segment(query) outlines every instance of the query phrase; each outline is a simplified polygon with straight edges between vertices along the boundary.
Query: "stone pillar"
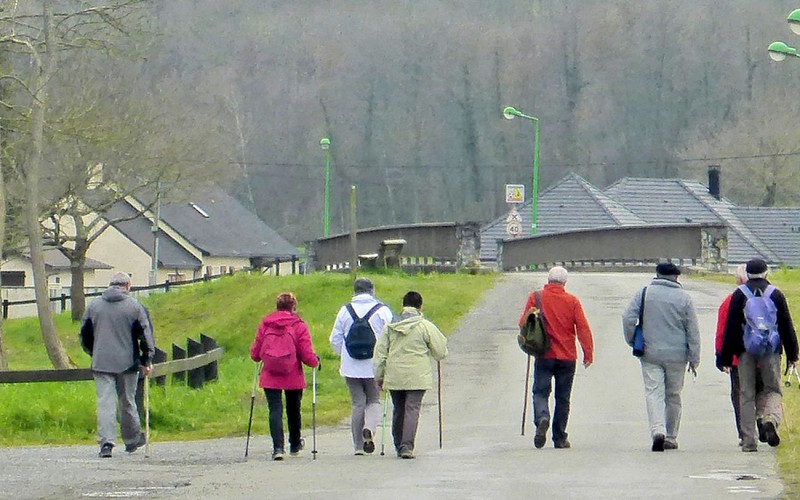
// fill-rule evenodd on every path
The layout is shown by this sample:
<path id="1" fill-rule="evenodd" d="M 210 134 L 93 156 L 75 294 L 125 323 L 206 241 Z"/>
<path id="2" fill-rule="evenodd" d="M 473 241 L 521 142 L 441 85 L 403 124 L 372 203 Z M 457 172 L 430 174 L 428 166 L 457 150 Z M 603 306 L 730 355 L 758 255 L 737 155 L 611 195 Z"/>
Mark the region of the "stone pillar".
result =
<path id="1" fill-rule="evenodd" d="M 306 242 L 306 252 L 305 273 L 311 273 L 315 272 L 317 268 L 316 255 L 316 241 L 312 240 Z"/>
<path id="2" fill-rule="evenodd" d="M 456 266 L 458 270 L 468 267 L 476 268 L 480 266 L 480 224 L 475 222 L 469 222 L 456 225 L 456 236 L 459 241 L 459 248 L 457 258 Z"/>
<path id="3" fill-rule="evenodd" d="M 719 272 L 726 272 L 728 267 L 727 254 L 728 241 L 727 234 L 727 226 L 706 226 L 701 228 L 701 266 L 710 271 Z"/>

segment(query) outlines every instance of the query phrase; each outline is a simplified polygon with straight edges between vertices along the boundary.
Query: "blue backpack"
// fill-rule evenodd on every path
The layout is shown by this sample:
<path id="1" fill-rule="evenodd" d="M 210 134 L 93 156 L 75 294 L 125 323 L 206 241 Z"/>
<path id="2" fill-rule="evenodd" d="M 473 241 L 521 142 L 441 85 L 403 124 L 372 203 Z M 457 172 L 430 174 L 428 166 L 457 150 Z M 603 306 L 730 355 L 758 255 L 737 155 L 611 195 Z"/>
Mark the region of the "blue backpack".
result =
<path id="1" fill-rule="evenodd" d="M 346 308 L 353 320 L 353 322 L 344 340 L 344 344 L 347 351 L 351 358 L 358 360 L 363 360 L 372 358 L 376 342 L 376 337 L 369 322 L 372 315 L 385 305 L 379 302 L 368 311 L 364 317 L 359 318 L 355 312 L 351 304 L 347 304 Z"/>
<path id="2" fill-rule="evenodd" d="M 756 296 L 745 284 L 737 287 L 742 291 L 747 299 L 744 308 L 745 323 L 744 328 L 744 345 L 747 352 L 754 356 L 761 356 L 780 352 L 780 338 L 777 327 L 777 308 L 771 296 L 776 287 L 770 285 Z"/>

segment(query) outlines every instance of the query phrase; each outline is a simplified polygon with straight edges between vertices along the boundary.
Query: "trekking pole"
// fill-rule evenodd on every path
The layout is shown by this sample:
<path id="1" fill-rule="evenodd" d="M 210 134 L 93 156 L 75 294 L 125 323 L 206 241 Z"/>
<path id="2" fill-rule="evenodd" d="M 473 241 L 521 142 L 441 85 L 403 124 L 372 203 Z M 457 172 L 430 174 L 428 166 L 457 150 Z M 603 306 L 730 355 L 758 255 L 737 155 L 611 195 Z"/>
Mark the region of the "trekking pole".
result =
<path id="1" fill-rule="evenodd" d="M 145 374 L 143 389 L 143 395 L 145 410 L 145 458 L 149 458 L 151 450 L 150 423 L 150 414 L 149 391 L 149 374 Z"/>
<path id="2" fill-rule="evenodd" d="M 439 433 L 439 448 L 442 449 L 442 436 L 443 432 L 442 419 L 442 373 L 441 362 L 437 360 L 438 386 L 438 411 Z"/>
<path id="3" fill-rule="evenodd" d="M 385 455 L 384 449 L 386 429 L 386 422 L 388 402 L 388 392 L 384 391 L 383 416 L 382 428 L 381 439 L 381 448 L 380 455 L 383 456 Z"/>
<path id="4" fill-rule="evenodd" d="M 312 371 L 312 460 L 316 460 L 318 452 L 316 446 L 316 406 L 317 402 L 316 383 L 316 374 L 317 368 L 315 367 Z"/>
<path id="5" fill-rule="evenodd" d="M 250 436 L 254 409 L 254 405 L 256 394 L 258 380 L 258 376 L 260 371 L 261 364 L 260 362 L 256 364 L 253 384 L 251 394 L 250 407 L 248 423 L 246 443 L 245 451 L 244 456 L 245 460 L 248 456 Z"/>
<path id="6" fill-rule="evenodd" d="M 530 375 L 532 358 L 529 354 L 527 357 L 527 365 L 525 378 L 524 391 L 524 400 L 522 417 L 521 430 L 521 435 L 524 436 L 525 432 L 526 419 L 527 409 L 528 384 L 530 379 Z"/>

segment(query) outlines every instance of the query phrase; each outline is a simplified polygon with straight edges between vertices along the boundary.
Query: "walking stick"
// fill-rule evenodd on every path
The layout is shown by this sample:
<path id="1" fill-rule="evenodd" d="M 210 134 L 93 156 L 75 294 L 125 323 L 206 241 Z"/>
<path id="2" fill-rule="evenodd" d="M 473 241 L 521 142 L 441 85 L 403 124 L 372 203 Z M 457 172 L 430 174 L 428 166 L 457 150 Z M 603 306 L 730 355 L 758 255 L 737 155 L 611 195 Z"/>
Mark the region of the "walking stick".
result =
<path id="1" fill-rule="evenodd" d="M 527 365 L 525 379 L 524 396 L 524 400 L 522 416 L 521 431 L 521 435 L 524 436 L 525 434 L 526 417 L 527 409 L 528 384 L 530 379 L 530 375 L 532 358 L 529 354 L 527 357 Z"/>
<path id="2" fill-rule="evenodd" d="M 439 448 L 442 449 L 442 373 L 441 362 L 437 360 L 438 384 L 438 408 L 439 430 Z"/>
<path id="3" fill-rule="evenodd" d="M 145 408 L 145 458 L 149 458 L 151 450 L 150 423 L 150 414 L 149 391 L 149 374 L 145 374 L 143 390 L 143 396 Z"/>
<path id="4" fill-rule="evenodd" d="M 318 452 L 316 446 L 316 406 L 317 402 L 316 383 L 316 374 L 317 368 L 315 367 L 312 371 L 312 460 L 316 460 Z"/>
<path id="5" fill-rule="evenodd" d="M 260 371 L 261 363 L 257 363 L 255 367 L 255 371 L 253 384 L 251 394 L 250 407 L 248 423 L 246 443 L 244 458 L 246 459 L 248 456 L 252 422 L 253 417 L 254 405 L 256 394 L 258 380 L 258 376 Z"/>
<path id="6" fill-rule="evenodd" d="M 381 448 L 380 455 L 383 456 L 385 455 L 384 448 L 385 441 L 386 427 L 386 422 L 388 402 L 388 392 L 384 391 L 383 416 L 382 428 L 381 439 Z"/>

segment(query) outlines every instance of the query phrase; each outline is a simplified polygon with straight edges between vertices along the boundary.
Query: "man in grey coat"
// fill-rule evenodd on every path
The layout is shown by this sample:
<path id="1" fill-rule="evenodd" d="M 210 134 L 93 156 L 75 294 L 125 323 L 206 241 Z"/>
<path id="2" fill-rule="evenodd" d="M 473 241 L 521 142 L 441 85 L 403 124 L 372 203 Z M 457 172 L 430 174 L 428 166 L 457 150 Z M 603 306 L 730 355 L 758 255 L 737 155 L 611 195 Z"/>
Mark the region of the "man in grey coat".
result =
<path id="1" fill-rule="evenodd" d="M 99 457 L 110 458 L 117 438 L 117 406 L 119 402 L 119 413 L 122 438 L 126 446 L 125 451 L 131 453 L 145 444 L 146 439 L 142 431 L 135 399 L 138 375 L 141 368 L 146 376 L 150 374 L 155 349 L 149 317 L 144 307 L 129 294 L 131 283 L 130 276 L 125 273 L 116 273 L 102 296 L 91 303 L 84 314 L 80 331 L 81 346 L 92 356 L 92 371 L 96 386 L 98 439 L 100 446 Z"/>
<path id="2" fill-rule="evenodd" d="M 640 357 L 652 443 L 651 450 L 655 452 L 678 448 L 677 438 L 681 416 L 681 395 L 687 364 L 695 375 L 700 359 L 700 337 L 696 312 L 691 298 L 679 282 L 680 269 L 672 263 L 660 263 L 656 268 L 656 276 L 645 290 L 640 290 L 629 303 L 623 314 L 623 329 L 626 342 L 632 347 L 635 327 L 638 321 L 643 293 L 645 294 L 642 327 L 645 344 L 644 355 Z"/>

